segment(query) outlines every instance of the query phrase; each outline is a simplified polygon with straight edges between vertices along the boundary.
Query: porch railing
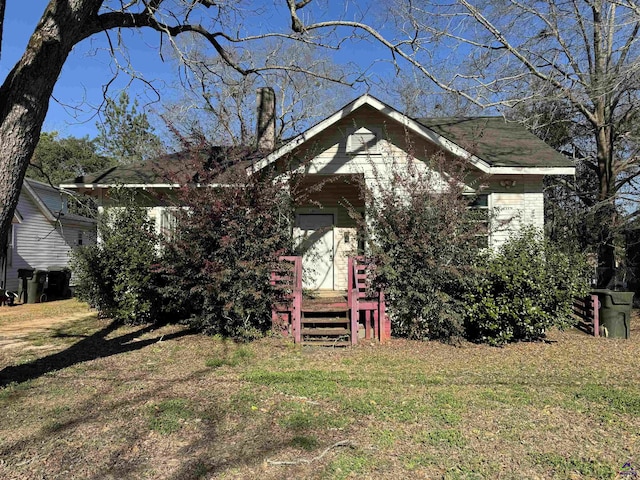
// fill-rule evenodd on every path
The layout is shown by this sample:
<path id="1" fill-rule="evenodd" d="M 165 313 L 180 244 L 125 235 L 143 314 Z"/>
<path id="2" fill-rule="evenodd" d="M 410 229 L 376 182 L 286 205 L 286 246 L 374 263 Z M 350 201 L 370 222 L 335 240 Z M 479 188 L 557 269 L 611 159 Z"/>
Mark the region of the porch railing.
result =
<path id="1" fill-rule="evenodd" d="M 280 265 L 277 271 L 272 272 L 271 277 L 271 285 L 277 288 L 279 292 L 279 297 L 272 309 L 272 324 L 274 329 L 279 331 L 285 335 L 292 335 L 295 343 L 302 342 L 301 327 L 302 297 L 302 257 L 298 256 L 283 256 L 279 258 Z"/>
<path id="2" fill-rule="evenodd" d="M 362 322 L 365 327 L 365 339 L 377 339 L 382 343 L 390 338 L 390 320 L 387 314 L 384 292 L 380 289 L 372 289 L 369 282 L 376 265 L 362 256 L 348 258 L 348 303 L 350 311 L 351 329 L 351 341 L 352 345 L 358 344 L 358 334 L 359 326 Z"/>

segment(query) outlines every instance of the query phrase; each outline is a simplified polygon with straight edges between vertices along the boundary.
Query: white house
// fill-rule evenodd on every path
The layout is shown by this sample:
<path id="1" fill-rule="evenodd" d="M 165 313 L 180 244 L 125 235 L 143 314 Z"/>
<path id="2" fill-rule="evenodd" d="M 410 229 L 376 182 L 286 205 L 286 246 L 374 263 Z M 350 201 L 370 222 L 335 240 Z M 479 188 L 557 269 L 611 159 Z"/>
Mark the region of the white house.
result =
<path id="1" fill-rule="evenodd" d="M 9 235 L 8 248 L 4 271 L 1 272 L 0 281 L 6 290 L 15 292 L 18 288 L 18 269 L 40 269 L 45 270 L 51 267 L 67 266 L 69 262 L 69 252 L 79 245 L 95 243 L 96 233 L 96 220 L 68 212 L 68 196 L 67 195 L 45 183 L 25 178 Z"/>
<path id="2" fill-rule="evenodd" d="M 407 158 L 425 167 L 434 155 L 441 155 L 446 160 L 468 163 L 466 190 L 476 198 L 475 205 L 493 213 L 486 244 L 496 247 L 524 223 L 542 227 L 544 223 L 543 178 L 549 175 L 575 175 L 575 169 L 571 161 L 554 150 L 521 126 L 498 117 L 454 118 L 411 118 L 369 95 L 363 95 L 303 133 L 277 147 L 272 139 L 260 139 L 261 150 L 253 149 L 242 164 L 249 175 L 272 165 L 282 171 L 292 164 L 306 172 L 305 181 L 311 192 L 305 201 L 297 204 L 294 236 L 304 245 L 303 268 L 315 275 L 305 275 L 305 289 L 345 290 L 347 281 L 347 254 L 354 251 L 357 237 L 357 226 L 346 205 L 366 212 L 359 184 L 375 190 L 375 182 L 395 169 L 407 166 Z M 180 169 L 181 153 L 133 166 L 113 168 L 101 173 L 77 178 L 75 183 L 62 185 L 65 189 L 74 189 L 94 195 L 106 205 L 109 189 L 120 186 L 144 190 L 168 190 L 177 187 L 175 172 Z M 156 204 L 150 210 L 160 231 L 167 220 L 166 208 Z M 274 118 L 272 106 L 267 109 L 267 117 Z M 274 129 L 262 128 L 268 136 Z M 259 125 L 266 125 L 259 119 Z"/>

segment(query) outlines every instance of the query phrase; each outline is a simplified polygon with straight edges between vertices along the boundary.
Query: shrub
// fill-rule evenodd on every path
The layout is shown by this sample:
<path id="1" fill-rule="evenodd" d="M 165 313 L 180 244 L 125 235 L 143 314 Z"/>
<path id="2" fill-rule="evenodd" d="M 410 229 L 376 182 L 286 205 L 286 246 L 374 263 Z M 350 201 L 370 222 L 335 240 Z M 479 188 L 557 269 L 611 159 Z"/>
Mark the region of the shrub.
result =
<path id="1" fill-rule="evenodd" d="M 573 324 L 571 313 L 573 298 L 587 293 L 588 268 L 583 255 L 565 251 L 543 237 L 542 233 L 533 228 L 524 228 L 503 245 L 497 253 L 488 252 L 485 261 L 486 274 L 478 278 L 476 286 L 467 294 L 467 314 L 466 325 L 467 333 L 471 339 L 496 345 L 514 341 L 529 341 L 541 339 L 550 327 L 564 328 Z"/>
<path id="2" fill-rule="evenodd" d="M 474 221 L 474 213 L 469 208 L 470 197 L 463 195 L 461 178 L 464 171 L 453 172 L 453 161 L 447 167 L 447 174 L 441 167 L 439 158 L 433 158 L 428 169 L 423 169 L 420 161 L 408 157 L 405 165 L 391 168 L 391 178 L 377 181 L 368 196 L 367 213 L 371 252 L 377 262 L 376 283 L 384 288 L 391 310 L 393 335 L 416 339 L 446 339 L 463 335 L 464 301 L 465 293 L 475 274 L 475 259 L 478 254 L 477 236 L 483 224 Z"/>
<path id="3" fill-rule="evenodd" d="M 278 256 L 291 251 L 291 231 L 292 207 L 287 188 L 271 173 L 246 177 L 243 165 L 224 169 L 213 168 L 199 173 L 201 185 L 209 183 L 220 184 L 220 175 L 224 175 L 225 187 L 185 186 L 176 198 L 179 204 L 187 207 L 176 212 L 176 230 L 164 247 L 163 265 L 160 271 L 164 280 L 163 296 L 175 299 L 174 312 L 184 318 L 189 325 L 203 332 L 228 336 L 238 339 L 250 339 L 262 334 L 271 324 L 271 307 L 278 293 L 270 284 L 270 275 L 278 263 Z"/>
<path id="4" fill-rule="evenodd" d="M 157 259 L 157 238 L 145 208 L 137 206 L 132 196 L 119 192 L 114 196 L 119 206 L 110 208 L 99 217 L 98 230 L 99 244 L 82 247 L 72 253 L 72 267 L 77 284 L 76 291 L 77 296 L 99 310 L 101 314 L 129 324 L 146 323 L 156 320 L 161 306 L 157 289 L 157 275 L 153 273 L 153 266 Z"/>

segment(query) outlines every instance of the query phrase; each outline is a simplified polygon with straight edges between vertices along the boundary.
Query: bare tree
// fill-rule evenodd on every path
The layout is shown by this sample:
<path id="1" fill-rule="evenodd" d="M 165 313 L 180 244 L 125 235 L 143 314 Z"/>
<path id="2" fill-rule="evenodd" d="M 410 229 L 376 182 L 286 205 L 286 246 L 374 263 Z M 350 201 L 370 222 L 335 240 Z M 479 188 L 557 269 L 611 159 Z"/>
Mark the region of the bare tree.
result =
<path id="1" fill-rule="evenodd" d="M 217 57 L 210 58 L 204 49 L 194 49 L 189 55 L 189 61 L 194 67 L 186 72 L 182 79 L 180 99 L 164 107 L 161 117 L 183 136 L 203 137 L 209 143 L 228 145 L 252 145 L 255 141 L 255 95 L 258 88 L 267 85 L 275 90 L 277 103 L 276 114 L 276 138 L 279 140 L 297 135 L 324 118 L 348 102 L 351 91 L 348 80 L 354 73 L 347 73 L 345 66 L 337 64 L 317 46 L 308 44 L 289 45 L 281 39 L 267 41 L 242 53 L 241 63 L 251 65 L 303 65 L 314 72 L 313 76 L 297 71 L 273 69 L 258 76 L 244 76 Z"/>
<path id="2" fill-rule="evenodd" d="M 508 109 L 518 107 L 529 112 L 528 124 L 543 130 L 560 120 L 571 123 L 575 137 L 567 136 L 561 148 L 580 158 L 597 176 L 597 187 L 590 201 L 599 223 L 598 251 L 602 285 L 608 284 L 612 278 L 615 261 L 613 234 L 622 214 L 638 214 L 638 208 L 620 208 L 620 202 L 638 198 L 639 186 L 640 45 L 640 6 L 633 0 L 456 0 L 449 2 L 421 2 L 398 0 L 393 2 L 397 30 L 405 35 L 407 47 L 395 54 L 411 63 L 445 92 L 452 92 L 475 104 L 507 113 Z M 548 115 L 549 107 L 541 112 L 536 106 L 559 106 L 558 115 Z"/>
<path id="3" fill-rule="evenodd" d="M 280 38 L 286 41 L 315 44 L 332 49 L 340 48 L 346 40 L 362 33 L 393 50 L 396 46 L 388 41 L 373 28 L 362 23 L 337 19 L 326 21 L 303 23 L 299 14 L 304 8 L 305 20 L 313 18 L 311 8 L 320 2 L 309 0 L 282 0 L 272 3 L 263 3 L 205 0 L 133 0 L 126 2 L 111 0 L 50 0 L 21 58 L 3 81 L 0 91 L 0 259 L 5 256 L 7 235 L 27 166 L 37 143 L 52 92 L 64 64 L 74 46 L 88 38 L 101 33 L 106 33 L 113 51 L 126 47 L 119 32 L 124 29 L 149 29 L 158 33 L 164 45 L 173 47 L 175 54 L 188 64 L 188 57 L 182 57 L 178 38 L 202 38 L 224 63 L 244 76 L 260 74 L 276 70 L 316 75 L 313 70 L 304 65 L 247 65 L 242 62 L 242 51 L 251 47 L 255 42 L 269 38 Z M 264 17 L 268 16 L 290 23 L 290 31 L 267 26 L 277 22 L 265 22 Z M 337 82 L 350 83 L 338 77 Z M 326 16 L 329 11 L 319 13 Z"/>

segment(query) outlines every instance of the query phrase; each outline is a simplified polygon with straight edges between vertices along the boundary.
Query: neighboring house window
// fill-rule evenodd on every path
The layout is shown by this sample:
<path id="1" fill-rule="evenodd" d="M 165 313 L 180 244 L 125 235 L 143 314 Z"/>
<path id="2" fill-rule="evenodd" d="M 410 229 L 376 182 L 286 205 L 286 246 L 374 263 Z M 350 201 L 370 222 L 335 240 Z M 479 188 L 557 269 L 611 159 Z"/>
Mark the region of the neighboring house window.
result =
<path id="1" fill-rule="evenodd" d="M 83 231 L 81 230 L 78 231 L 77 240 L 77 246 L 82 246 L 83 244 Z"/>
<path id="2" fill-rule="evenodd" d="M 15 245 L 15 229 L 14 225 L 11 225 L 9 230 L 7 246 L 7 266 L 13 266 L 13 253 Z"/>
<path id="3" fill-rule="evenodd" d="M 346 154 L 356 154 L 360 153 L 365 154 L 375 154 L 379 153 L 378 144 L 377 145 L 378 138 L 377 133 L 366 128 L 362 127 L 350 133 L 347 138 L 346 149 Z"/>
<path id="4" fill-rule="evenodd" d="M 475 235 L 478 248 L 488 248 L 489 246 L 490 225 L 489 204 L 489 194 L 481 194 L 473 197 L 473 200 L 469 203 L 469 207 L 472 211 L 474 221 L 477 222 L 479 228 Z"/>

